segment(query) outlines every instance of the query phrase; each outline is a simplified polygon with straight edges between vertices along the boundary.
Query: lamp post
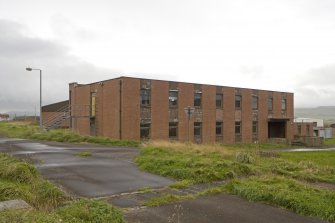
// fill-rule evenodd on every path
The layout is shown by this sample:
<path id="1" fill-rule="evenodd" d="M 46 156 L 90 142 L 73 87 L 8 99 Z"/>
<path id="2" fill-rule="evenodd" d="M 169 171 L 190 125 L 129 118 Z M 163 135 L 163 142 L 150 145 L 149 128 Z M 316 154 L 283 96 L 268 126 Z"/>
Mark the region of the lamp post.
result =
<path id="1" fill-rule="evenodd" d="M 28 67 L 25 69 L 28 71 L 38 70 L 40 74 L 40 118 L 39 122 L 40 126 L 40 130 L 44 129 L 43 128 L 42 123 L 43 123 L 42 116 L 42 70 L 40 69 L 36 69 Z"/>
<path id="2" fill-rule="evenodd" d="M 193 112 L 194 114 L 195 108 L 193 107 L 187 106 L 189 107 L 184 108 L 184 110 L 187 116 L 188 122 L 188 144 L 190 141 L 190 120 L 192 116 Z"/>

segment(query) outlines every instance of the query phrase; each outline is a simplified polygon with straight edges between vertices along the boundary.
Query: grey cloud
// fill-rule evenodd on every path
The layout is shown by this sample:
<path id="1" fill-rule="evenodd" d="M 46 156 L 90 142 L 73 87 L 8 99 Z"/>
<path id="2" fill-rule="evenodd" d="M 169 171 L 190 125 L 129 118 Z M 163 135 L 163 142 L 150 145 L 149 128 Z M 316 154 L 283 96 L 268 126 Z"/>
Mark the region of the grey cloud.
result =
<path id="1" fill-rule="evenodd" d="M 334 89 L 335 83 L 335 64 L 331 64 L 320 67 L 311 69 L 301 76 L 299 80 L 297 81 L 295 91 L 296 101 L 300 101 L 299 102 L 298 106 L 317 106 L 324 105 L 324 106 L 328 105 L 332 106 L 335 102 L 335 87 Z"/>
<path id="2" fill-rule="evenodd" d="M 35 107 L 39 105 L 39 75 L 38 71 L 27 72 L 25 68 L 29 66 L 43 70 L 43 104 L 47 104 L 68 98 L 68 82 L 75 82 L 84 83 L 112 78 L 117 75 L 117 71 L 98 68 L 69 54 L 69 48 L 59 43 L 25 36 L 22 31 L 25 28 L 19 24 L 10 21 L 0 20 L 0 33 L 6 33 L 0 37 L 0 87 L 1 91 L 0 98 L 0 112 L 17 110 L 26 111 L 34 111 Z"/>

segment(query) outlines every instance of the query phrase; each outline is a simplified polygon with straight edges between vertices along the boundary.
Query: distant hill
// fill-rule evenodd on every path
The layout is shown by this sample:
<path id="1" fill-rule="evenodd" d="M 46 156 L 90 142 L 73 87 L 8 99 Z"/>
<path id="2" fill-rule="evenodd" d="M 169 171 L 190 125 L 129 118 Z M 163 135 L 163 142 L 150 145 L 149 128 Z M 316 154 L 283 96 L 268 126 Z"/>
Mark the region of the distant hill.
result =
<path id="1" fill-rule="evenodd" d="M 326 125 L 327 124 L 335 123 L 335 106 L 319 106 L 321 107 L 311 108 L 295 108 L 295 117 L 312 118 L 323 119 Z"/>

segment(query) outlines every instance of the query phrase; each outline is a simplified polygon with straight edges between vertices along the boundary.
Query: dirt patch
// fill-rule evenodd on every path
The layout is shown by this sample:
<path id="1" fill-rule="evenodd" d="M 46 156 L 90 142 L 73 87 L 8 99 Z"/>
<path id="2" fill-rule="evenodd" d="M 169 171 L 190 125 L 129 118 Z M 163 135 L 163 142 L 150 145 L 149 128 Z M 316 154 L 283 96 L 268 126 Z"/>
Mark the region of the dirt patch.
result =
<path id="1" fill-rule="evenodd" d="M 322 182 L 313 182 L 315 183 L 310 183 L 314 186 L 319 187 L 325 189 L 335 190 L 335 184 Z"/>

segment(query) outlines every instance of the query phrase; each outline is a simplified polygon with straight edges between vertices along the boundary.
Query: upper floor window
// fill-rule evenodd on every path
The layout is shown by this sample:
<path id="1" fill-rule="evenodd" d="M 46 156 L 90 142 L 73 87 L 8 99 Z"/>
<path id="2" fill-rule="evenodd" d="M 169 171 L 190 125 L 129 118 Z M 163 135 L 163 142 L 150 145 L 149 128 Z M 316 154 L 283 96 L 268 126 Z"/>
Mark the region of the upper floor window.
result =
<path id="1" fill-rule="evenodd" d="M 170 89 L 169 94 L 169 106 L 172 107 L 177 106 L 178 102 L 178 91 L 171 91 Z"/>
<path id="2" fill-rule="evenodd" d="M 140 99 L 142 107 L 143 106 L 150 106 L 151 100 L 151 94 L 149 89 L 141 89 L 141 96 L 140 94 L 141 98 Z"/>
<path id="3" fill-rule="evenodd" d="M 197 92 L 195 93 L 194 94 L 194 106 L 199 107 L 201 107 L 202 93 L 198 92 Z"/>
<path id="4" fill-rule="evenodd" d="M 242 106 L 242 96 L 240 95 L 235 95 L 235 108 L 240 109 Z"/>
<path id="5" fill-rule="evenodd" d="M 287 107 L 287 104 L 286 99 L 282 99 L 281 102 L 281 110 L 285 111 Z"/>
<path id="6" fill-rule="evenodd" d="M 216 94 L 216 108 L 222 108 L 223 104 L 223 95 L 221 94 Z"/>
<path id="7" fill-rule="evenodd" d="M 252 108 L 253 110 L 257 110 L 258 108 L 258 96 L 252 96 Z"/>
<path id="8" fill-rule="evenodd" d="M 272 111 L 273 109 L 273 98 L 268 98 L 268 104 L 267 102 L 268 111 Z"/>

